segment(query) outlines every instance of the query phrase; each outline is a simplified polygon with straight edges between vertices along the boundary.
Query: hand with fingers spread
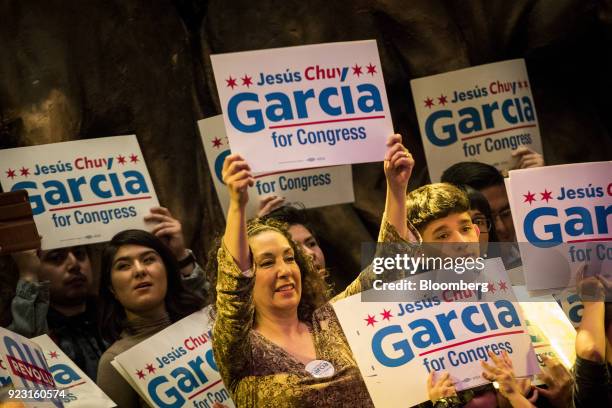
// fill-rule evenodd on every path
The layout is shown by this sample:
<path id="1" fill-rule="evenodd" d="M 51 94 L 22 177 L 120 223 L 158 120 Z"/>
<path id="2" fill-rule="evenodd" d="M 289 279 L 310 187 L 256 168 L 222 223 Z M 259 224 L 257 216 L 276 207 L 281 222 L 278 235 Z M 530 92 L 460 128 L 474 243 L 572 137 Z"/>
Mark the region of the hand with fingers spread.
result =
<path id="1" fill-rule="evenodd" d="M 443 372 L 439 375 L 434 371 L 430 371 L 427 381 L 427 385 L 428 393 L 430 401 L 435 404 L 439 399 L 458 395 L 448 372 Z"/>
<path id="2" fill-rule="evenodd" d="M 507 398 L 513 407 L 534 407 L 533 402 L 537 400 L 538 394 L 536 389 L 529 401 L 525 396 L 531 389 L 530 384 L 515 377 L 512 364 L 507 352 L 503 351 L 499 357 L 489 350 L 488 355 L 493 365 L 489 365 L 484 361 L 480 361 L 484 370 L 481 376 L 490 381 L 499 383 L 499 391 L 503 397 Z M 529 384 L 529 388 L 525 389 L 527 384 Z"/>
<path id="3" fill-rule="evenodd" d="M 545 165 L 543 156 L 540 154 L 524 146 L 521 146 L 512 152 L 512 157 L 517 159 L 517 164 L 515 165 L 515 169 L 523 169 L 541 167 Z"/>
<path id="4" fill-rule="evenodd" d="M 548 389 L 538 388 L 540 394 L 544 396 L 549 401 L 551 405 L 557 408 L 562 408 L 570 406 L 572 397 L 573 378 L 571 374 L 561 363 L 557 358 L 553 358 L 543 355 L 543 359 L 544 367 L 542 367 L 542 373 L 537 376 L 547 385 Z"/>
<path id="5" fill-rule="evenodd" d="M 270 195 L 260 200 L 259 206 L 259 210 L 257 216 L 262 217 L 283 206 L 285 202 L 285 198 L 274 195 Z"/>
<path id="6" fill-rule="evenodd" d="M 388 189 L 394 192 L 398 192 L 405 195 L 407 187 L 415 162 L 407 148 L 402 143 L 402 137 L 398 134 L 394 134 L 388 138 L 386 143 L 388 148 L 384 161 L 384 171 L 387 179 Z"/>
<path id="7" fill-rule="evenodd" d="M 150 213 L 143 218 L 147 222 L 153 222 L 157 223 L 153 228 L 151 233 L 160 239 L 172 252 L 179 261 L 189 255 L 185 245 L 185 242 L 180 221 L 172 216 L 171 212 L 167 208 L 161 207 L 155 207 L 150 209 Z"/>
<path id="8" fill-rule="evenodd" d="M 250 167 L 243 157 L 238 154 L 231 154 L 224 161 L 222 172 L 222 178 L 228 189 L 230 194 L 230 205 L 236 205 L 242 209 L 245 207 L 248 201 L 248 187 L 253 186 L 254 182 Z"/>

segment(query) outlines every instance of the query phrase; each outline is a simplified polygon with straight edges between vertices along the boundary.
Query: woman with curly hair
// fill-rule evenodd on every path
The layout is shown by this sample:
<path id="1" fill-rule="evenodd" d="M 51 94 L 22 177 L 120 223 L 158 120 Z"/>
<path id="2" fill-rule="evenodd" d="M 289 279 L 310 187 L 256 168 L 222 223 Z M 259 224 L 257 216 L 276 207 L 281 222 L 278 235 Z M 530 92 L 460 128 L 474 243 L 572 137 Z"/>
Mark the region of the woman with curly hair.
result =
<path id="1" fill-rule="evenodd" d="M 347 341 L 331 305 L 335 301 L 371 288 L 376 275 L 367 268 L 346 290 L 330 301 L 327 300 L 328 288 L 312 262 L 291 239 L 284 226 L 273 220 L 256 220 L 246 223 L 245 207 L 248 199 L 248 188 L 254 181 L 247 163 L 237 153 L 227 157 L 223 167 L 223 179 L 230 192 L 230 203 L 225 234 L 218 254 L 217 317 L 213 331 L 214 353 L 221 375 L 237 407 L 348 406 L 372 406 L 371 400 Z M 379 240 L 405 243 L 408 238 L 418 237 L 418 232 L 406 224 L 405 193 L 414 162 L 401 143 L 401 136 L 395 134 L 386 142 L 389 147 L 384 166 L 387 179 L 387 199 Z"/>

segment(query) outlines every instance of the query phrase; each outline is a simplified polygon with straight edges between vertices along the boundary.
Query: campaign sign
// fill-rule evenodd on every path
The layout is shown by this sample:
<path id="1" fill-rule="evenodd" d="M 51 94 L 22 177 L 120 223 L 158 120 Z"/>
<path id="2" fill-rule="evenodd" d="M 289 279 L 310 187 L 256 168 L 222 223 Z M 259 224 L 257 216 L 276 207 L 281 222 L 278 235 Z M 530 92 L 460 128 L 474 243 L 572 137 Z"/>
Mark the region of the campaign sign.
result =
<path id="1" fill-rule="evenodd" d="M 393 128 L 376 40 L 322 44 L 213 55 L 211 59 L 226 128 L 232 151 L 241 154 L 249 163 L 255 173 L 367 162 L 382 161 L 386 150 L 385 141 L 393 132 Z"/>
<path id="2" fill-rule="evenodd" d="M 278 173 L 264 173 L 255 175 L 255 185 L 248 190 L 250 199 L 247 205 L 247 217 L 251 218 L 257 215 L 260 203 L 263 198 L 273 195 L 284 197 L 286 202 L 300 202 L 307 208 L 312 208 L 330 205 L 354 202 L 354 196 L 352 178 L 352 170 L 350 165 L 312 169 L 287 171 Z M 231 153 L 225 132 L 222 114 L 208 119 L 200 120 L 198 124 L 207 159 L 217 195 L 226 216 L 229 204 L 229 194 L 222 178 L 223 161 Z"/>
<path id="3" fill-rule="evenodd" d="M 10 401 L 23 402 L 26 407 L 64 407 L 59 397 L 61 394 L 48 367 L 43 350 L 34 342 L 4 328 L 0 327 L 0 358 L 6 370 L 0 370 L 0 376 L 4 376 L 3 372 L 7 372 L 15 391 L 19 392 L 16 397 L 14 394 Z M 4 383 L 8 380 L 3 379 L 3 385 Z"/>
<path id="4" fill-rule="evenodd" d="M 42 237 L 42 249 L 49 249 L 108 241 L 117 232 L 127 229 L 147 229 L 143 219 L 151 207 L 159 205 L 156 195 L 135 135 L 91 139 L 0 150 L 0 182 L 4 191 L 27 190 L 36 225 Z"/>
<path id="5" fill-rule="evenodd" d="M 581 299 L 576 290 L 576 288 L 569 288 L 557 293 L 553 293 L 552 295 L 561 307 L 572 326 L 577 329 L 581 323 L 584 306 Z"/>
<path id="6" fill-rule="evenodd" d="M 612 161 L 573 164 L 512 171 L 506 182 L 512 215 L 522 260 L 527 289 L 532 290 L 569 287 L 573 285 L 576 273 L 581 266 L 588 265 L 588 273 L 595 274 L 599 273 L 608 274 L 612 273 L 612 222 Z"/>
<path id="7" fill-rule="evenodd" d="M 473 67 L 412 80 L 411 86 L 430 176 L 432 182 L 438 182 L 443 171 L 455 163 L 467 161 L 477 161 L 493 165 L 501 171 L 513 168 L 516 163 L 511 156 L 511 151 L 522 145 L 542 154 L 542 145 L 534 103 L 524 59 L 517 59 Z"/>
<path id="8" fill-rule="evenodd" d="M 59 389 L 64 391 L 63 396 L 61 398 L 65 406 L 76 407 L 101 407 L 108 408 L 117 406 L 113 402 L 73 361 L 69 359 L 50 337 L 45 335 L 30 339 L 41 347 L 56 385 Z"/>
<path id="9" fill-rule="evenodd" d="M 135 389 L 149 405 L 164 408 L 191 406 L 199 408 L 211 408 L 217 402 L 231 408 L 235 407 L 220 377 L 213 355 L 211 333 L 213 322 L 210 316 L 210 306 L 183 319 L 116 357 L 113 361 L 113 365 Z"/>
<path id="10" fill-rule="evenodd" d="M 479 294 L 471 290 L 459 291 L 433 291 L 427 297 L 415 302 L 363 302 L 361 293 L 339 301 L 333 306 L 348 340 L 374 404 L 378 407 L 401 406 L 412 406 L 428 400 L 426 381 L 430 371 L 448 371 L 458 391 L 479 386 L 488 382 L 482 376 L 481 361 L 488 361 L 488 350 L 497 354 L 507 351 L 513 363 L 517 377 L 528 376 L 538 372 L 537 362 L 526 327 L 501 260 L 497 258 L 486 260 L 484 274 L 489 290 Z M 416 279 L 437 282 L 438 270 L 413 276 Z"/>
<path id="11" fill-rule="evenodd" d="M 551 295 L 531 296 L 524 286 L 512 286 L 518 299 L 533 346 L 538 362 L 542 367 L 544 355 L 556 358 L 569 370 L 573 365 L 575 360 L 575 347 L 576 331 L 568 319 L 564 311 Z"/>

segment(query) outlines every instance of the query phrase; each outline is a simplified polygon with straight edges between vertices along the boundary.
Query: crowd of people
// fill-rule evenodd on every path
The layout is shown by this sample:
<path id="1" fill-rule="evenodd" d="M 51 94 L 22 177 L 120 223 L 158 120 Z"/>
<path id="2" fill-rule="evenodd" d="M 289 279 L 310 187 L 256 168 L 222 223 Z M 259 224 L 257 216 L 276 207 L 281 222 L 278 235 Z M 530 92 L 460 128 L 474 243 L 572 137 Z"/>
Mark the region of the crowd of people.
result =
<path id="1" fill-rule="evenodd" d="M 94 282 L 90 249 L 85 246 L 21 252 L 12 255 L 20 276 L 11 306 L 12 322 L 8 328 L 29 338 L 46 333 L 120 407 L 148 406 L 110 364 L 114 357 L 205 306 L 214 320 L 213 347 L 218 370 L 237 407 L 342 406 L 366 407 L 374 406 L 346 337 L 331 304 L 371 288 L 376 277 L 370 268 L 354 272 L 354 281 L 334 295 L 328 282 L 325 255 L 316 238 L 326 231 L 314 231 L 301 207 L 287 204 L 275 196 L 263 200 L 257 218 L 247 220 L 248 187 L 255 183 L 247 160 L 234 153 L 225 159 L 222 176 L 231 197 L 225 231 L 207 264 L 201 267 L 185 243 L 180 223 L 166 208 L 153 208 L 146 219 L 157 223 L 151 231 L 127 230 L 119 233 L 103 248 L 98 296 L 90 296 Z M 503 246 L 499 254 L 488 242 L 516 243 L 516 236 L 502 174 L 492 166 L 476 162 L 457 163 L 444 172 L 441 183 L 428 184 L 408 193 L 407 188 L 415 163 L 398 134 L 388 137 L 384 167 L 387 189 L 378 242 L 399 244 L 410 255 L 424 244 L 455 244 L 448 256 L 501 256 L 508 270 L 521 263 L 517 245 Z M 576 339 L 576 363 L 570 372 L 555 358 L 545 358 L 537 386 L 530 378 L 516 378 L 512 362 L 506 352 L 490 353 L 488 362 L 482 362 L 482 377 L 496 383 L 458 392 L 448 372 L 432 372 L 424 381 L 430 400 L 421 406 L 446 407 L 579 407 L 612 406 L 612 307 L 604 298 L 611 285 L 604 277 L 582 274 L 577 280 L 577 291 L 583 296 L 584 308 Z M 514 152 L 520 169 L 545 165 L 541 156 L 522 146 Z M 324 376 L 314 376 L 312 364 L 328 363 L 333 369 Z"/>

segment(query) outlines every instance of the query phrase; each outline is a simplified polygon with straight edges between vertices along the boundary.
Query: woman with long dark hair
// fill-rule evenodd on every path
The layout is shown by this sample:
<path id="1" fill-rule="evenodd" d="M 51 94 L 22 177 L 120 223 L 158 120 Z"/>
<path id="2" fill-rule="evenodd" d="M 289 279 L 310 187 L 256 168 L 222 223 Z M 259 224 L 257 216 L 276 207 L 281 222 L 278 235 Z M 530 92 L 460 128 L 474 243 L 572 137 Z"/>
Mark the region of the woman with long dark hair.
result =
<path id="1" fill-rule="evenodd" d="M 113 344 L 101 357 L 98 372 L 98 384 L 107 395 L 120 407 L 147 406 L 132 387 L 120 376 L 110 363 L 116 356 L 179 320 L 203 308 L 205 304 L 202 294 L 198 291 L 186 288 L 202 288 L 202 282 L 186 282 L 181 276 L 179 263 L 171 250 L 155 235 L 141 230 L 127 230 L 116 234 L 103 251 L 101 266 L 101 317 L 100 321 L 104 337 Z M 204 280 L 201 275 L 193 280 Z"/>

